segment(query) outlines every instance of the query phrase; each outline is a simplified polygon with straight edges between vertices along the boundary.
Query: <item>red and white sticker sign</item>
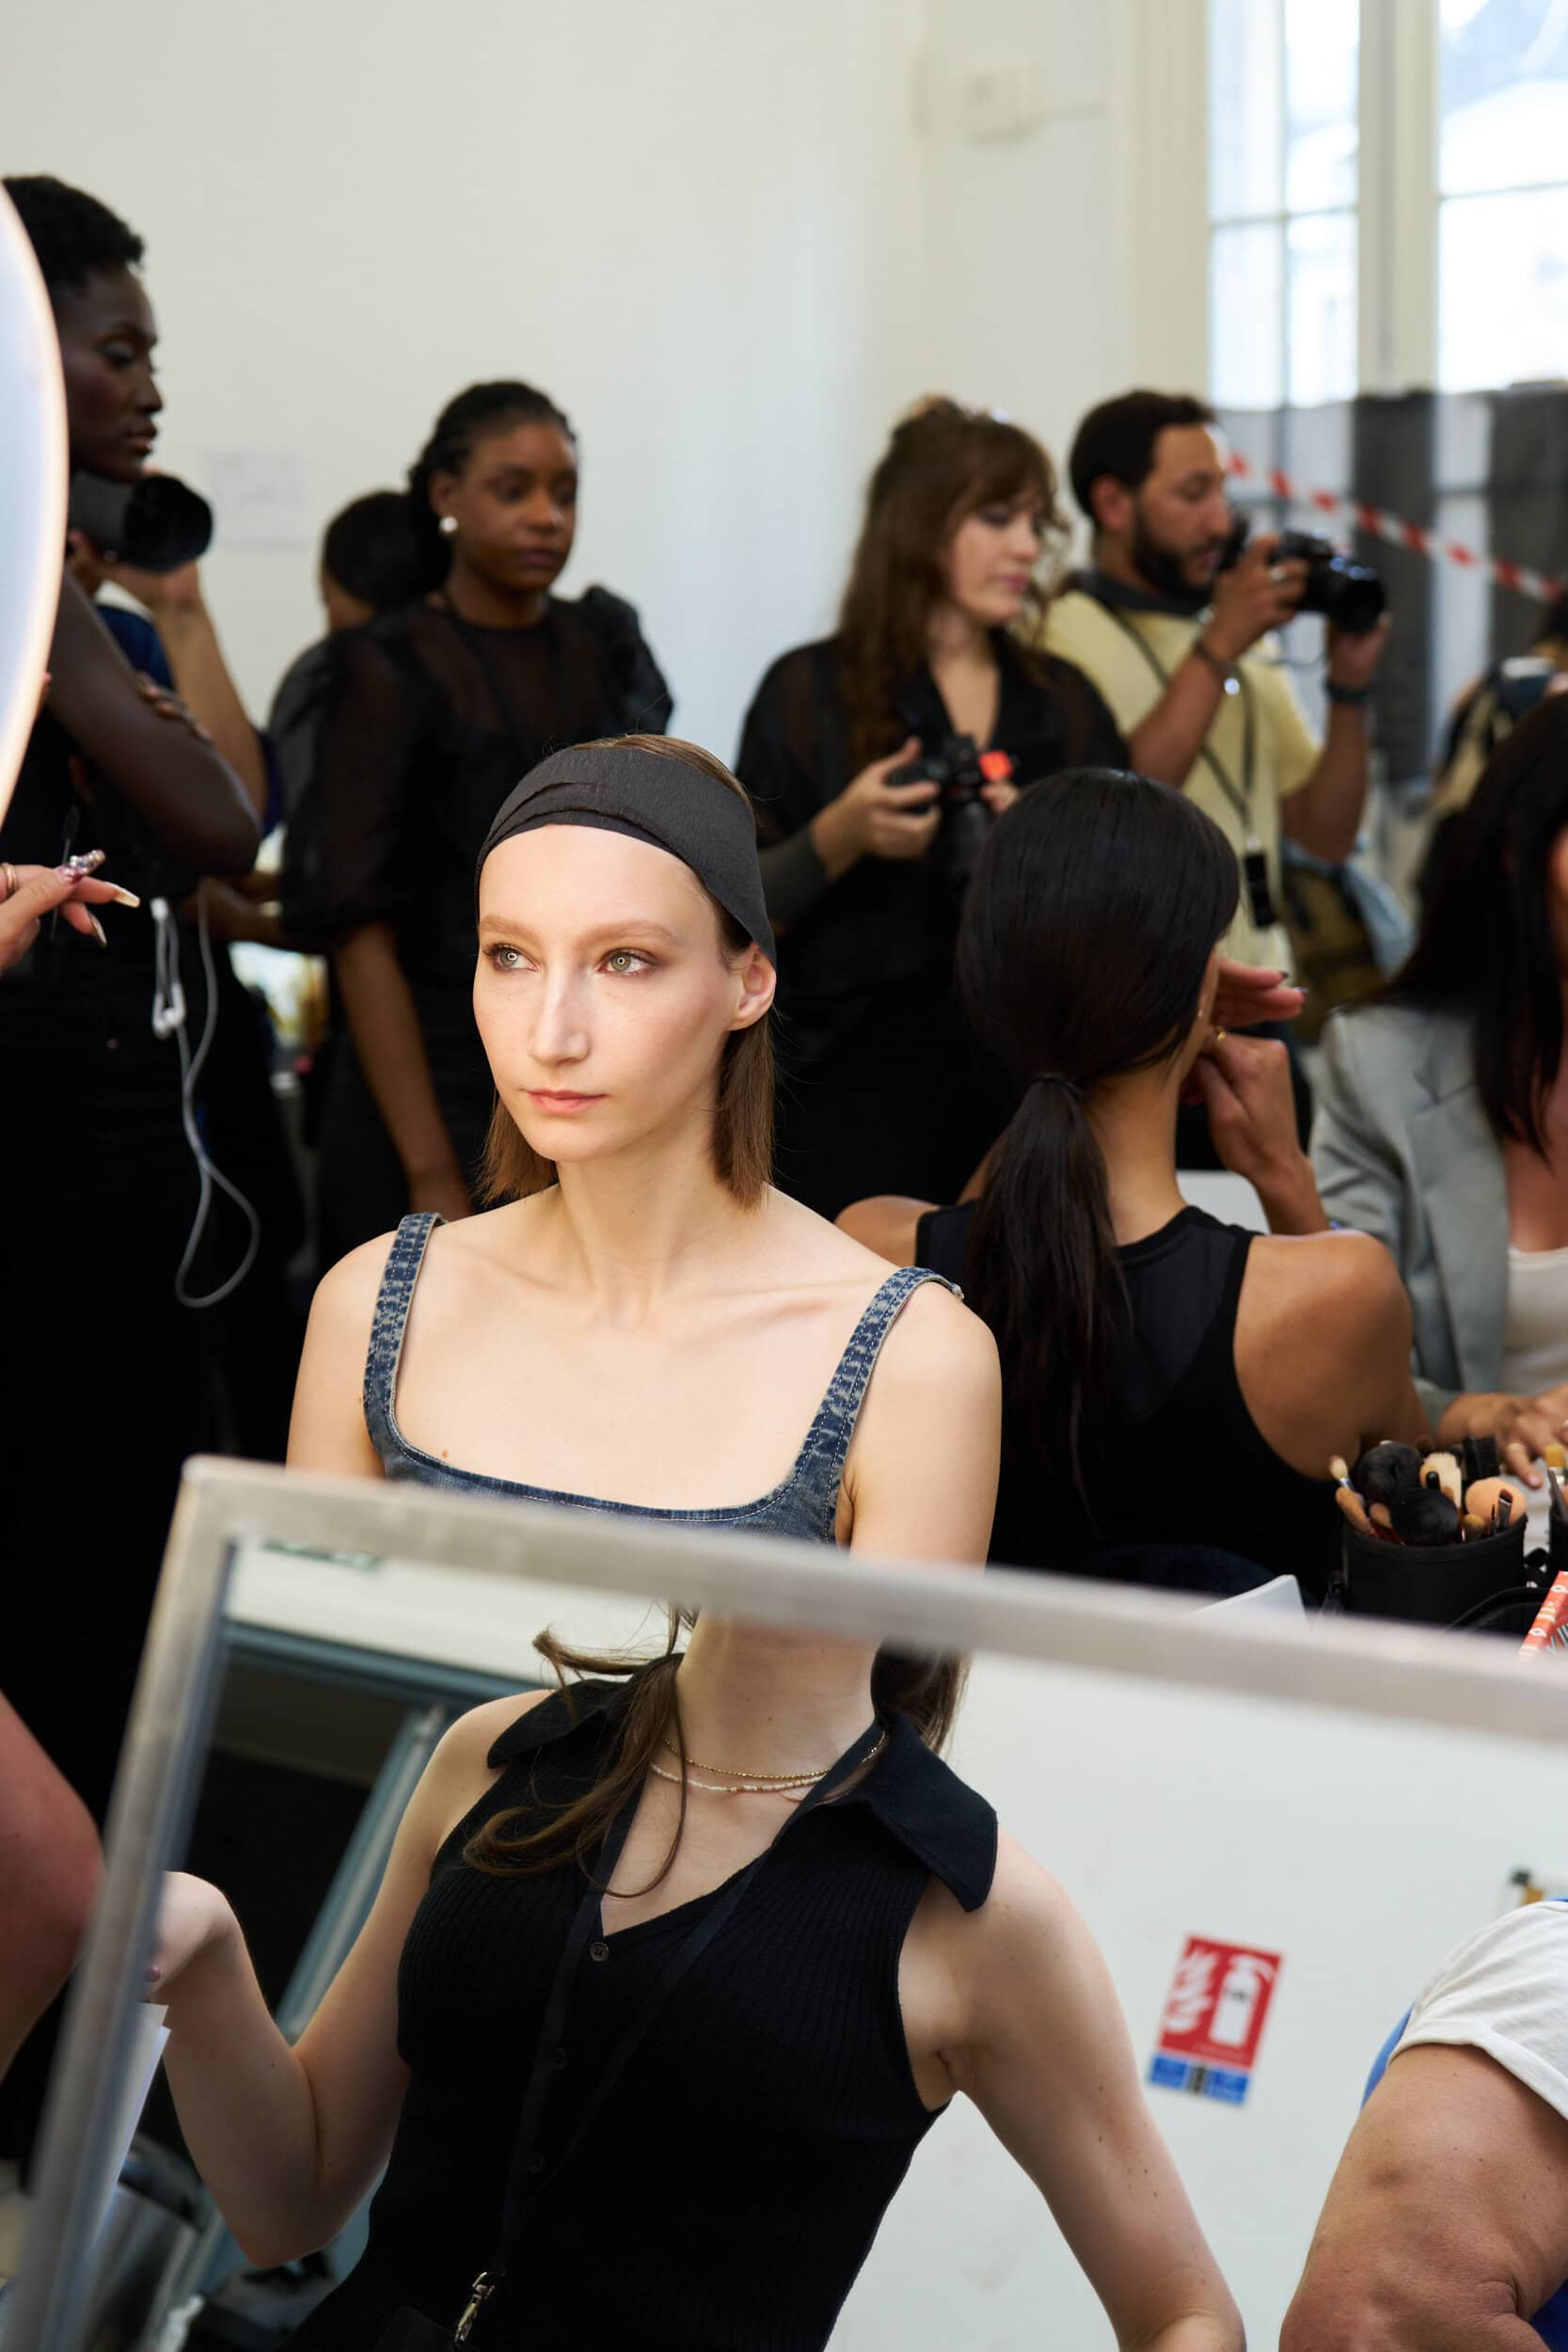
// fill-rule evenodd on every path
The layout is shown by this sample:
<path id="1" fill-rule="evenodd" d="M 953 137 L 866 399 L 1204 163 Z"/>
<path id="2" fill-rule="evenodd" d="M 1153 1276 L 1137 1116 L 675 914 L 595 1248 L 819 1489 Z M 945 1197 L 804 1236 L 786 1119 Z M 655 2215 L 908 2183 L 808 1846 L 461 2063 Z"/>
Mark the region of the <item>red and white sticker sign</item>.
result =
<path id="1" fill-rule="evenodd" d="M 1190 1936 L 1179 1962 L 1161 2024 L 1149 2081 L 1240 2105 L 1245 2096 L 1281 1964 L 1280 1954 Z"/>

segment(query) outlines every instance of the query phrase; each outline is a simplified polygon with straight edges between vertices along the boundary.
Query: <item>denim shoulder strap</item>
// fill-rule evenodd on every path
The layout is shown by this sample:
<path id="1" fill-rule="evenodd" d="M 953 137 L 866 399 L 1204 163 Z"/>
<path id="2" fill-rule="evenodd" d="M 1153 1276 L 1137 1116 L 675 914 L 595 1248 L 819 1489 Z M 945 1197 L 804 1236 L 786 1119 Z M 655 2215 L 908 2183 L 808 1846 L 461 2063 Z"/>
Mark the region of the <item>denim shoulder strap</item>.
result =
<path id="1" fill-rule="evenodd" d="M 891 1275 L 869 1302 L 847 1343 L 798 1459 L 790 1482 L 793 1505 L 804 1523 L 790 1529 L 816 1541 L 832 1541 L 844 1466 L 866 1389 L 887 1335 L 910 1297 L 925 1283 L 935 1281 L 961 1295 L 955 1287 L 926 1267 L 902 1267 Z"/>
<path id="2" fill-rule="evenodd" d="M 368 1433 L 385 1467 L 401 1449 L 395 1427 L 394 1403 L 399 1366 L 411 1299 L 431 1234 L 442 1219 L 435 1213 L 405 1215 L 395 1232 L 373 1312 L 364 1376 L 363 1398 Z"/>

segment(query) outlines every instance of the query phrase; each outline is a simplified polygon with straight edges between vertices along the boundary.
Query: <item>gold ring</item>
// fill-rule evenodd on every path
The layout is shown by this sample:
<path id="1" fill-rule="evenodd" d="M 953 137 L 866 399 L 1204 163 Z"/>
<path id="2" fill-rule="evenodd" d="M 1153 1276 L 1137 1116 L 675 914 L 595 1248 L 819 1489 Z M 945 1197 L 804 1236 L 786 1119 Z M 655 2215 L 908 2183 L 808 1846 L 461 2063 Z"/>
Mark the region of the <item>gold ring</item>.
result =
<path id="1" fill-rule="evenodd" d="M 19 887 L 19 882 L 15 866 L 9 861 L 0 864 L 0 872 L 4 875 L 6 885 L 4 899 L 0 899 L 2 904 L 16 893 Z"/>
<path id="2" fill-rule="evenodd" d="M 1216 1045 L 1225 1041 L 1228 1034 L 1227 1030 L 1222 1026 L 1217 1026 L 1213 1029 L 1211 1041 L 1211 1045 Z"/>

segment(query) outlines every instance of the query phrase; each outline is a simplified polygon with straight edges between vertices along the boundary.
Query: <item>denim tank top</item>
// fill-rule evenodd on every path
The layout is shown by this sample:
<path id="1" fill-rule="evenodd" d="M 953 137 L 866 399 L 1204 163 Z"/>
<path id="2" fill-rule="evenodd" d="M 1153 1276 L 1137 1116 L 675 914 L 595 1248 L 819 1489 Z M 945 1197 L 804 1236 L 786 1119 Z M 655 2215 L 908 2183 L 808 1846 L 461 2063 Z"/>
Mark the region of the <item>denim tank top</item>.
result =
<path id="1" fill-rule="evenodd" d="M 387 1477 L 463 1492 L 509 1496 L 567 1507 L 689 1525 L 731 1526 L 817 1542 L 833 1542 L 843 1469 L 863 1396 L 885 1337 L 910 1296 L 924 1283 L 943 1279 L 921 1267 L 905 1267 L 892 1274 L 868 1304 L 849 1340 L 792 1468 L 784 1480 L 764 1497 L 737 1506 L 699 1509 L 658 1508 L 562 1492 L 461 1469 L 411 1444 L 400 1429 L 394 1413 L 397 1380 L 409 1308 L 431 1232 L 442 1220 L 432 1213 L 405 1216 L 395 1234 L 374 1310 L 364 1382 L 366 1423 Z"/>

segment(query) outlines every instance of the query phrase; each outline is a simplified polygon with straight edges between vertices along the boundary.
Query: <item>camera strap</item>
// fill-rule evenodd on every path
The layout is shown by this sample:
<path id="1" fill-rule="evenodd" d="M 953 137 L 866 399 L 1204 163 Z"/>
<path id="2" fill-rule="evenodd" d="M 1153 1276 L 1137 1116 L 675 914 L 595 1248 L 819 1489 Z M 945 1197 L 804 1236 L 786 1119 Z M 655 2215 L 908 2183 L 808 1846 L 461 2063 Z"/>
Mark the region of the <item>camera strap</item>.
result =
<path id="1" fill-rule="evenodd" d="M 1265 850 L 1252 815 L 1256 772 L 1256 710 L 1251 683 L 1239 664 L 1233 674 L 1243 708 L 1243 784 L 1240 788 L 1205 739 L 1198 754 L 1242 824 L 1244 848 L 1241 862 L 1250 917 L 1256 929 L 1268 930 L 1279 920 L 1269 880 Z M 1164 691 L 1171 685 L 1171 675 L 1141 631 L 1106 597 L 1096 594 L 1095 600 L 1140 653 Z"/>

